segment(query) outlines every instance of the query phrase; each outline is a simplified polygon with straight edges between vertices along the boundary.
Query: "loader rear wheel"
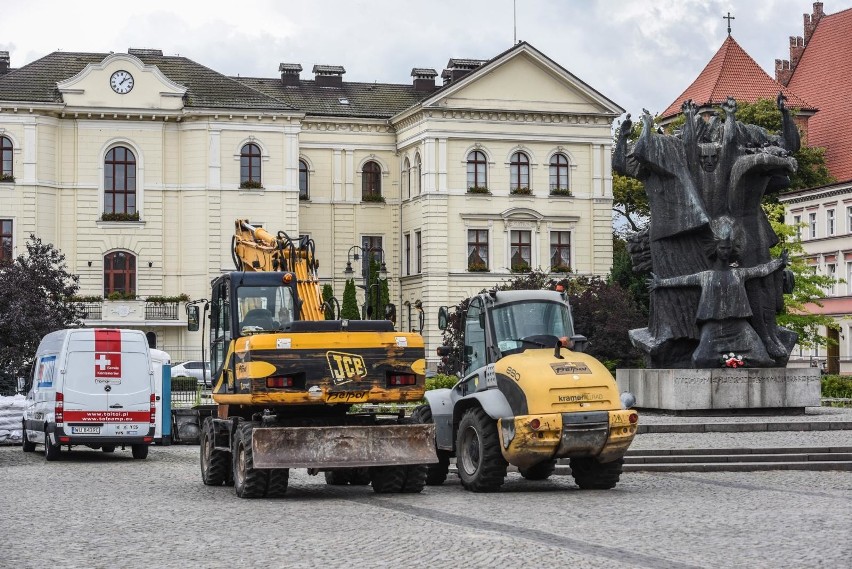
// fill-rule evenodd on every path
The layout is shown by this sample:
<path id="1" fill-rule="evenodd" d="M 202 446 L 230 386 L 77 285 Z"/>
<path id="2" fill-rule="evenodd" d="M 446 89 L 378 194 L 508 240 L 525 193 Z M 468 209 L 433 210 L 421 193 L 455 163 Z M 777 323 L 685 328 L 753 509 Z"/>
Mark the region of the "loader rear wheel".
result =
<path id="1" fill-rule="evenodd" d="M 230 468 L 230 453 L 225 451 L 215 449 L 214 424 L 212 417 L 206 417 L 202 425 L 202 429 L 200 439 L 200 464 L 202 480 L 205 485 L 212 486 L 219 486 L 226 482 L 228 478 L 228 472 Z"/>
<path id="2" fill-rule="evenodd" d="M 380 466 L 370 468 L 370 473 L 373 489 L 375 493 L 397 493 L 401 492 L 406 480 L 406 467 L 402 466 Z"/>
<path id="3" fill-rule="evenodd" d="M 428 465 L 422 464 L 418 464 L 414 465 L 408 465 L 404 467 L 405 473 L 405 479 L 401 491 L 403 493 L 418 493 L 422 492 L 426 485 L 426 481 L 428 469 Z"/>
<path id="4" fill-rule="evenodd" d="M 498 490 L 503 483 L 506 475 L 507 463 L 501 454 L 496 422 L 487 415 L 482 408 L 469 408 L 462 417 L 459 425 L 456 444 L 458 473 L 463 486 L 468 490 L 476 492 L 488 492 Z"/>
<path id="5" fill-rule="evenodd" d="M 260 498 L 266 496 L 269 480 L 269 470 L 255 468 L 253 464 L 252 441 L 252 432 L 254 424 L 246 422 L 240 424 L 236 430 L 233 453 L 233 475 L 235 492 L 238 497 L 247 499 Z"/>
<path id="6" fill-rule="evenodd" d="M 349 484 L 352 477 L 351 471 L 347 469 L 337 469 L 324 472 L 324 476 L 327 484 L 330 485 L 340 486 Z"/>
<path id="7" fill-rule="evenodd" d="M 610 489 L 614 488 L 619 480 L 623 468 L 624 460 L 621 458 L 615 461 L 604 463 L 599 462 L 593 457 L 584 457 L 582 458 L 571 458 L 570 462 L 571 472 L 574 479 L 578 486 L 582 489 Z"/>
<path id="8" fill-rule="evenodd" d="M 289 469 L 269 469 L 268 480 L 268 484 L 266 496 L 270 498 L 279 498 L 284 496 L 287 492 L 289 480 Z"/>
<path id="9" fill-rule="evenodd" d="M 556 469 L 556 460 L 547 460 L 527 468 L 519 468 L 520 473 L 526 480 L 544 480 L 550 477 Z"/>
<path id="10" fill-rule="evenodd" d="M 353 469 L 349 483 L 354 486 L 365 486 L 370 484 L 371 480 L 369 468 L 362 468 Z"/>
<path id="11" fill-rule="evenodd" d="M 440 485 L 444 483 L 448 475 L 451 453 L 445 450 L 437 449 L 437 453 L 438 463 L 427 464 L 426 485 Z M 411 419 L 414 423 L 429 424 L 434 423 L 430 405 L 420 405 L 412 412 Z"/>

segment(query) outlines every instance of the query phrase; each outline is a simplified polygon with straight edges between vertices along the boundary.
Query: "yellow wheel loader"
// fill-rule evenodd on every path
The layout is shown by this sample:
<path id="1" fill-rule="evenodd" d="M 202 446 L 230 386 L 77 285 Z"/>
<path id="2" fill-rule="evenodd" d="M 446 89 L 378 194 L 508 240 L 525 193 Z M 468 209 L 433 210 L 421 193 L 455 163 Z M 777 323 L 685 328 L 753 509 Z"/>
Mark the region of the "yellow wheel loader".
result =
<path id="1" fill-rule="evenodd" d="M 463 362 L 463 376 L 453 388 L 426 391 L 427 404 L 416 409 L 412 418 L 435 426 L 438 461 L 428 466 L 427 484 L 440 484 L 446 479 L 451 457 L 455 456 L 459 476 L 465 489 L 477 492 L 495 491 L 503 484 L 509 464 L 514 465 L 527 480 L 542 480 L 553 474 L 557 459 L 569 458 L 573 478 L 582 489 L 610 489 L 616 485 L 622 472 L 623 458 L 637 431 L 638 414 L 630 408 L 636 399 L 629 393 L 620 394 L 612 374 L 596 359 L 582 352 L 587 339 L 574 333 L 567 294 L 554 291 L 491 291 L 471 298 L 461 321 L 462 341 L 459 347 L 443 346 L 437 350 L 442 357 L 455 356 Z M 443 306 L 439 314 L 439 327 L 446 329 L 448 314 Z"/>
<path id="2" fill-rule="evenodd" d="M 422 336 L 395 331 L 390 321 L 324 320 L 311 240 L 291 241 L 282 231 L 275 236 L 242 220 L 237 220 L 233 250 L 239 271 L 224 274 L 212 281 L 211 299 L 188 305 L 189 330 L 197 330 L 203 319 L 200 311 L 209 309 L 209 332 L 213 393 L 217 414 L 204 420 L 200 440 L 201 478 L 206 485 L 233 485 L 239 498 L 277 497 L 286 493 L 290 468 L 307 468 L 312 475 L 324 471 L 329 484 L 371 484 L 376 493 L 420 492 L 425 484 L 426 464 L 436 461 L 432 426 L 412 423 L 400 414 L 388 417 L 352 410 L 355 404 L 413 402 L 422 399 L 425 389 L 425 357 Z"/>

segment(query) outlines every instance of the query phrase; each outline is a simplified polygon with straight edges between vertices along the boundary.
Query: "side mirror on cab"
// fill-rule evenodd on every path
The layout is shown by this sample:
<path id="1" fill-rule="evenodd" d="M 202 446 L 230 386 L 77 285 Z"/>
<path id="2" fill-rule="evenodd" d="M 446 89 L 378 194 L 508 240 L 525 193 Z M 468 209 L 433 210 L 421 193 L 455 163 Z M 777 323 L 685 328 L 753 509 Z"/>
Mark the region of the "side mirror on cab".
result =
<path id="1" fill-rule="evenodd" d="M 187 327 L 188 331 L 199 331 L 199 307 L 196 305 L 186 306 L 187 316 Z"/>
<path id="2" fill-rule="evenodd" d="M 440 306 L 438 313 L 438 326 L 440 330 L 446 330 L 448 323 L 448 308 L 445 306 Z"/>
<path id="3" fill-rule="evenodd" d="M 588 339 L 583 335 L 573 335 L 570 339 L 573 345 L 572 350 L 576 352 L 585 352 L 588 345 Z"/>

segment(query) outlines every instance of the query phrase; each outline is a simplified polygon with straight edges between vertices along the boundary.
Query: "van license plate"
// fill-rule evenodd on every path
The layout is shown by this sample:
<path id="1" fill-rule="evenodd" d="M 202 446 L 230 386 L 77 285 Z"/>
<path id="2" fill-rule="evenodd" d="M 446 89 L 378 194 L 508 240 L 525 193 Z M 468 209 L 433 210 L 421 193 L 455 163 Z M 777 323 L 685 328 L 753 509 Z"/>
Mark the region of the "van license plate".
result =
<path id="1" fill-rule="evenodd" d="M 100 426 L 82 426 L 80 427 L 72 427 L 72 434 L 100 434 Z"/>

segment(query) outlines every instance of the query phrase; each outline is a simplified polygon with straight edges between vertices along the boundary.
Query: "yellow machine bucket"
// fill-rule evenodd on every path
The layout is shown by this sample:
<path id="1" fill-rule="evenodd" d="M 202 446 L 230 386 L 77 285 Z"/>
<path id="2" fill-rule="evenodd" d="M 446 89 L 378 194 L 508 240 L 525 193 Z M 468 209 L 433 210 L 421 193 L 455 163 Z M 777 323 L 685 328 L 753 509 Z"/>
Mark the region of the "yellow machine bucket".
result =
<path id="1" fill-rule="evenodd" d="M 334 468 L 402 465 L 434 463 L 438 461 L 436 453 L 434 425 L 428 424 L 409 425 L 344 426 L 334 427 L 281 427 L 257 428 L 252 431 L 253 464 L 255 468 Z"/>

